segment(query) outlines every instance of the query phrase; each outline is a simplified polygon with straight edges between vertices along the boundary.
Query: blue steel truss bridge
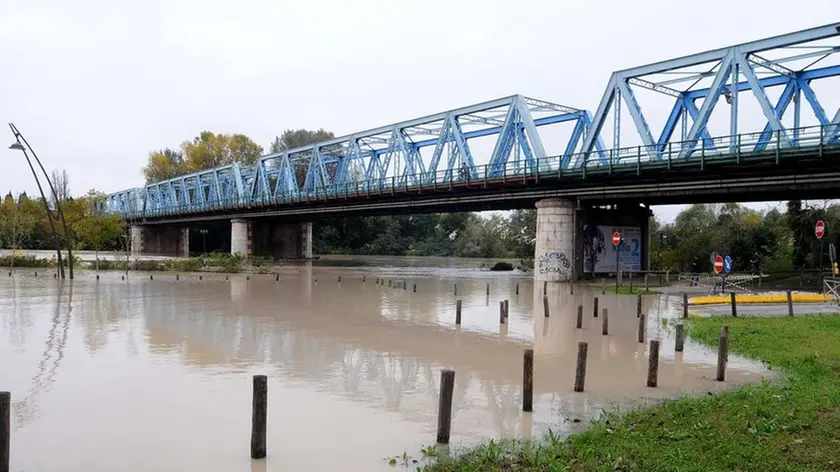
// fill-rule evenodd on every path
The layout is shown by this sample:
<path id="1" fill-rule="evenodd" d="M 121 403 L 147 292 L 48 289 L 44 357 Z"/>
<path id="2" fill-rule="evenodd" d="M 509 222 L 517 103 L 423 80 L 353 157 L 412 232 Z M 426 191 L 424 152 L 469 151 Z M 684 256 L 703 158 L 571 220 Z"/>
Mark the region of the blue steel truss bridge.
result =
<path id="1" fill-rule="evenodd" d="M 385 214 L 528 208 L 538 207 L 538 234 L 542 220 L 550 229 L 542 246 L 538 235 L 537 253 L 552 245 L 551 257 L 579 264 L 580 241 L 574 235 L 582 221 L 576 211 L 588 207 L 716 201 L 757 201 L 840 197 L 840 22 L 613 72 L 597 107 L 589 109 L 516 95 L 392 124 L 261 157 L 254 164 L 236 163 L 109 194 L 105 210 L 120 214 L 137 226 L 187 226 L 212 220 L 233 220 L 232 251 L 251 252 L 252 223 L 264 217 L 305 223 L 318 214 Z M 567 236 L 555 236 L 567 218 Z M 563 268 L 549 271 L 567 278 Z"/>

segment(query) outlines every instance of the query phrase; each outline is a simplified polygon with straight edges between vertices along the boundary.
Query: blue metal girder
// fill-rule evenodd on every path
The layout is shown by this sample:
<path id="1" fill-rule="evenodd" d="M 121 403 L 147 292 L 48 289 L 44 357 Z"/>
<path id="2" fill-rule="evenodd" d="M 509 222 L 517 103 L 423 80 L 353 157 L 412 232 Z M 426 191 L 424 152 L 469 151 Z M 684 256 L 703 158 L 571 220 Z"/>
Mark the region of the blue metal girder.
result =
<path id="1" fill-rule="evenodd" d="M 690 155 L 699 139 L 703 139 L 706 145 L 710 144 L 707 123 L 721 93 L 726 89 L 731 107 L 730 114 L 730 135 L 735 136 L 738 131 L 738 116 L 739 100 L 737 92 L 748 89 L 752 91 L 772 129 L 777 131 L 787 146 L 795 143 L 788 136 L 764 91 L 765 87 L 787 83 L 790 70 L 778 64 L 784 62 L 822 56 L 840 51 L 837 46 L 818 46 L 819 50 L 769 61 L 757 55 L 762 52 L 840 36 L 840 24 L 836 23 L 802 31 L 718 49 L 679 58 L 615 72 L 611 76 L 593 119 L 593 124 L 585 135 L 582 150 L 587 155 L 592 152 L 606 122 L 607 113 L 612 110 L 614 114 L 613 134 L 616 142 L 621 133 L 620 110 L 622 100 L 635 124 L 638 136 L 651 158 L 660 158 L 681 117 L 683 126 L 687 124 L 685 107 L 679 103 L 682 98 L 698 99 L 702 97 L 703 102 L 684 139 L 689 141 L 681 149 L 683 157 Z M 654 147 L 652 139 L 640 105 L 635 100 L 630 84 L 646 87 L 658 92 L 674 96 L 677 100 Z M 649 81 L 644 77 L 667 73 L 678 73 L 685 68 L 710 63 L 717 63 L 715 72 L 687 74 L 681 78 L 657 82 Z M 704 90 L 677 90 L 670 88 L 671 84 L 689 81 L 692 85 L 702 78 L 714 76 L 712 86 Z M 757 66 L 777 72 L 780 76 L 759 79 L 754 71 Z M 821 71 L 803 71 L 800 73 L 827 76 L 837 76 L 832 67 Z M 740 74 L 747 78 L 745 82 L 737 81 Z M 730 150 L 735 149 L 736 143 L 730 142 Z"/>

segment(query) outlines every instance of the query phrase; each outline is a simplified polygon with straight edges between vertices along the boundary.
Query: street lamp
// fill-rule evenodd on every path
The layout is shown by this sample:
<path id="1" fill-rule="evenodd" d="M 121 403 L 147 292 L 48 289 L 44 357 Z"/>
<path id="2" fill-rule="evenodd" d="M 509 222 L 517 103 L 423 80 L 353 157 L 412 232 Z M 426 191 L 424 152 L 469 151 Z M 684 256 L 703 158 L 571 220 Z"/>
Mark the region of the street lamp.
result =
<path id="1" fill-rule="evenodd" d="M 15 150 L 19 150 L 23 153 L 32 172 L 44 204 L 48 219 L 54 238 L 55 245 L 57 253 L 57 262 L 61 278 L 65 279 L 65 274 L 63 265 L 59 235 L 56 231 L 55 224 L 53 217 L 46 199 L 44 195 L 40 181 L 29 157 L 25 147 L 18 141 L 9 146 L 9 149 Z"/>
<path id="2" fill-rule="evenodd" d="M 37 155 L 29 144 L 13 123 L 8 123 L 17 141 L 10 146 L 11 149 L 21 150 L 24 154 L 35 177 L 48 214 L 48 219 L 51 215 L 48 204 L 42 190 L 35 171 L 26 151 L 31 152 L 43 174 L 54 198 L 56 203 L 56 209 L 60 218 L 65 236 L 67 239 L 69 277 L 72 281 L 74 277 L 72 247 L 73 242 L 72 237 L 68 229 L 60 200 L 50 179 L 40 160 Z M 60 269 L 61 277 L 64 278 L 64 271 L 60 252 L 61 246 L 55 228 L 54 221 L 50 219 L 51 226 L 56 239 L 56 243 L 58 252 L 58 262 Z"/>

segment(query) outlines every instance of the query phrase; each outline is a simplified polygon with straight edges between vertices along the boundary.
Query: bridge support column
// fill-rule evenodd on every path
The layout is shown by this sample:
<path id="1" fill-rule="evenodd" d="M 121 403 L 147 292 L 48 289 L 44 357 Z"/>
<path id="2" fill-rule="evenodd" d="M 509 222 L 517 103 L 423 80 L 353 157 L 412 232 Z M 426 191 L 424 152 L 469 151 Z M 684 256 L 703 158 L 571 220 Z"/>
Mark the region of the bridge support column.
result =
<path id="1" fill-rule="evenodd" d="M 539 200 L 536 204 L 537 212 L 537 220 L 535 250 L 535 280 L 556 282 L 561 281 L 567 281 L 572 278 L 575 258 L 575 220 L 576 202 L 565 199 L 552 199 Z"/>
<path id="2" fill-rule="evenodd" d="M 144 245 L 144 233 L 145 227 L 138 225 L 130 225 L 130 253 L 132 257 L 137 257 L 143 253 Z"/>
<path id="3" fill-rule="evenodd" d="M 179 243 L 179 251 L 178 255 L 182 257 L 189 257 L 190 253 L 190 233 L 189 228 L 182 228 L 181 231 Z"/>
<path id="4" fill-rule="evenodd" d="M 246 256 L 251 254 L 251 226 L 249 221 L 245 219 L 231 219 L 231 254 L 238 254 Z"/>
<path id="5" fill-rule="evenodd" d="M 313 255 L 312 250 L 312 240 L 313 224 L 310 222 L 306 222 L 300 224 L 300 240 L 299 257 L 306 259 L 312 259 Z"/>
<path id="6" fill-rule="evenodd" d="M 132 256 L 136 257 L 144 254 L 149 255 L 159 255 L 181 257 L 189 257 L 189 230 L 184 228 L 157 226 L 130 225 L 130 251 Z"/>

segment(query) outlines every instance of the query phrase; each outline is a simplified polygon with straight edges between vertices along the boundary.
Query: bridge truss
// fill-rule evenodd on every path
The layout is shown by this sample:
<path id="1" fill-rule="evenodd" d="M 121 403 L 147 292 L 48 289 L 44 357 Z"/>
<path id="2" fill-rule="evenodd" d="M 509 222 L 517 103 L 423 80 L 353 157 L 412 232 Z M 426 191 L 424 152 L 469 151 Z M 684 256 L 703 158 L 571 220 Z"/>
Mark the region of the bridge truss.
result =
<path id="1" fill-rule="evenodd" d="M 580 172 L 584 179 L 588 168 L 615 168 L 632 161 L 639 169 L 643 163 L 685 161 L 776 149 L 799 148 L 840 144 L 840 105 L 835 113 L 826 113 L 814 83 L 839 77 L 840 27 L 837 23 L 612 73 L 594 116 L 585 110 L 516 95 L 377 128 L 261 157 L 252 165 L 236 163 L 108 195 L 105 210 L 133 217 L 210 210 L 221 207 L 279 202 L 389 189 L 445 185 L 453 182 L 535 175 L 545 172 Z M 546 126 L 566 122 L 573 127 L 561 155 L 547 155 L 541 133 Z M 663 126 L 655 138 L 646 113 L 658 110 L 641 98 L 645 94 L 663 97 L 670 103 Z M 496 139 L 485 165 L 476 165 L 471 147 L 474 140 L 492 136 Z M 728 132 L 711 133 L 721 96 L 728 105 Z M 803 126 L 803 97 L 815 127 Z M 752 133 L 739 133 L 740 122 L 765 123 L 751 128 Z M 633 127 L 622 127 L 622 117 L 629 115 Z M 635 145 L 622 147 L 622 137 L 629 137 Z M 602 139 L 612 138 L 612 148 L 605 150 Z M 830 96 L 833 90 L 827 87 L 820 96 Z M 741 92 L 752 92 L 752 100 Z"/>
<path id="2" fill-rule="evenodd" d="M 446 184 L 454 181 L 480 178 L 470 145 L 472 140 L 488 136 L 497 136 L 485 173 L 496 176 L 526 175 L 548 156 L 537 128 L 560 123 L 570 123 L 574 126 L 562 157 L 567 161 L 579 150 L 584 134 L 591 123 L 591 115 L 583 110 L 517 95 L 508 97 L 411 120 L 261 157 L 252 165 L 235 163 L 108 195 L 107 210 L 125 213 L 140 211 L 165 211 L 169 209 L 203 209 L 233 203 L 278 201 L 350 191 L 375 191 L 394 186 L 405 187 L 434 184 Z M 593 149 L 603 157 L 603 148 L 597 140 Z"/>

